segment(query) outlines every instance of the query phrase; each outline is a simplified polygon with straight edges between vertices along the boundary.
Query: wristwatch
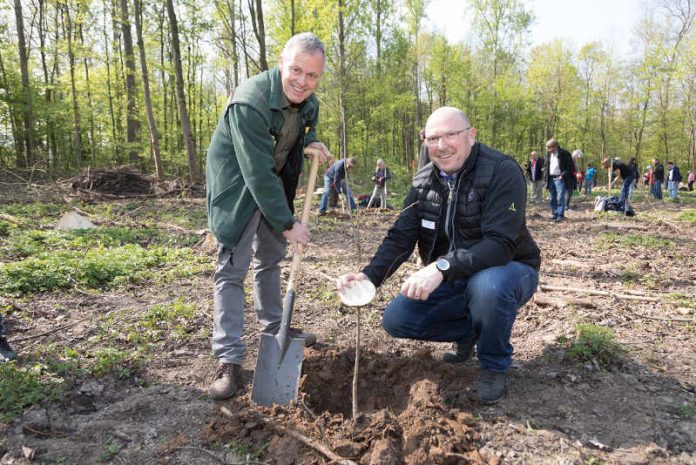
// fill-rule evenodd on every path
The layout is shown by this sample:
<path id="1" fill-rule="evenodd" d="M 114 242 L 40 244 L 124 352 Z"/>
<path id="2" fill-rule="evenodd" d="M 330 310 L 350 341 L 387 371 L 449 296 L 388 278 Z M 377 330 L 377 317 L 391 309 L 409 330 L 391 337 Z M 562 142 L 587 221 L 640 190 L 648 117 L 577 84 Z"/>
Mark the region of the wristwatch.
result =
<path id="1" fill-rule="evenodd" d="M 438 259 L 437 259 L 435 263 L 436 267 L 442 274 L 444 279 L 447 279 L 451 266 L 450 262 L 449 262 L 446 258 L 442 257 Z"/>

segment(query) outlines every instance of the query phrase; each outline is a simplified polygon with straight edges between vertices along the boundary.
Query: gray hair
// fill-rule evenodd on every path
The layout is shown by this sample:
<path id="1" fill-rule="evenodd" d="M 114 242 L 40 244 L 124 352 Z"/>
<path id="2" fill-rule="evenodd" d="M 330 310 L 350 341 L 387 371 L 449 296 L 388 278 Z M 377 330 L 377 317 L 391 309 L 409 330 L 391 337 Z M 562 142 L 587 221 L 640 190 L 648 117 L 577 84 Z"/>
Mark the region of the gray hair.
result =
<path id="1" fill-rule="evenodd" d="M 317 36 L 310 32 L 305 32 L 294 35 L 290 38 L 285 45 L 281 54 L 282 57 L 286 59 L 292 59 L 291 54 L 296 51 L 311 53 L 320 52 L 324 58 L 324 62 L 326 59 L 325 47 L 322 41 Z"/>

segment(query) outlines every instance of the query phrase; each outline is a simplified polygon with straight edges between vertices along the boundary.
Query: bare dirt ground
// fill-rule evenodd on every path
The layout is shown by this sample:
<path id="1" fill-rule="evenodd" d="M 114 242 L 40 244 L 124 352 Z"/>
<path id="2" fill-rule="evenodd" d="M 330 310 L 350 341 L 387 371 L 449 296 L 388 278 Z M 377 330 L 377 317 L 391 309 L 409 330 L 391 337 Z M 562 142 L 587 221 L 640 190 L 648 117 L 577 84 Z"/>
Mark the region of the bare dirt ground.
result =
<path id="1" fill-rule="evenodd" d="M 295 307 L 295 323 L 318 334 L 320 343 L 305 351 L 299 407 L 258 408 L 250 403 L 250 387 L 258 345 L 258 333 L 251 306 L 247 314 L 248 351 L 242 371 L 245 383 L 238 397 L 218 404 L 207 397 L 207 387 L 215 365 L 209 346 L 212 306 L 211 274 L 207 272 L 166 285 L 138 286 L 95 293 L 79 290 L 35 294 L 13 303 L 17 306 L 5 323 L 24 364 L 36 360 L 39 346 L 54 342 L 84 350 L 100 343 L 94 336 L 100 326 L 112 324 L 117 334 L 120 319 L 108 319 L 109 315 L 136 316 L 151 304 L 181 298 L 196 304 L 196 316 L 185 342 L 165 345 L 147 357 L 143 366 L 124 379 L 109 376 L 67 380 L 67 396 L 32 406 L 11 424 L 0 424 L 0 463 L 129 464 L 327 464 L 332 461 L 271 425 L 299 432 L 343 457 L 364 465 L 419 464 L 696 464 L 696 239 L 694 224 L 677 218 L 694 204 L 636 202 L 634 219 L 611 213 L 595 214 L 590 201 L 579 201 L 564 224 L 551 223 L 546 206 L 530 206 L 527 223 L 542 250 L 541 291 L 519 312 L 512 340 L 515 350 L 507 398 L 495 406 L 480 406 L 471 398 L 477 372 L 476 361 L 456 367 L 438 361 L 448 345 L 391 339 L 380 328 L 380 313 L 398 290 L 403 277 L 418 266 L 413 257 L 380 289 L 375 300 L 362 310 L 359 404 L 361 415 L 351 418 L 351 388 L 355 351 L 356 311 L 343 307 L 334 294 L 332 278 L 365 265 L 397 213 L 366 211 L 351 219 L 337 213 L 311 218 L 315 244 L 305 254 Z M 577 363 L 566 354 L 579 322 L 610 328 L 625 351 L 618 362 L 605 367 L 596 361 Z M 202 199 L 143 199 L 148 208 L 165 209 L 180 201 L 191 209 L 204 209 Z M 128 341 L 115 338 L 124 349 L 140 350 Z M 649 238 L 654 242 L 626 242 L 628 237 Z"/>

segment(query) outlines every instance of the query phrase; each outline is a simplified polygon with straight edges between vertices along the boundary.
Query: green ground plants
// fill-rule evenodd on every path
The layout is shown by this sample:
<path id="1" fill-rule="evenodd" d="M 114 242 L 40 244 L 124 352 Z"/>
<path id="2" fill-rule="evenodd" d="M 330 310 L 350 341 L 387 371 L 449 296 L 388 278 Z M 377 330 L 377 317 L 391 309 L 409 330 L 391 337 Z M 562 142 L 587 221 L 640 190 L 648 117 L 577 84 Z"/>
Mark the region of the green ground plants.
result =
<path id="1" fill-rule="evenodd" d="M 581 323 L 576 325 L 576 332 L 575 337 L 568 341 L 570 344 L 567 350 L 567 354 L 575 361 L 580 362 L 597 361 L 601 366 L 606 367 L 616 363 L 624 353 L 624 349 L 616 342 L 614 333 L 608 328 L 587 323 Z"/>
<path id="2" fill-rule="evenodd" d="M 46 251 L 17 262 L 0 263 L 0 295 L 17 295 L 82 286 L 89 288 L 101 288 L 109 286 L 116 286 L 156 279 L 160 268 L 175 266 L 180 263 L 186 263 L 190 273 L 200 272 L 210 266 L 208 258 L 197 255 L 190 249 L 172 249 L 164 247 L 144 248 L 133 243 L 121 247 L 89 249 L 85 251 L 67 250 L 54 252 Z M 190 266 L 196 263 L 197 267 Z"/>
<path id="3" fill-rule="evenodd" d="M 8 422 L 21 413 L 24 408 L 45 399 L 51 399 L 59 397 L 62 389 L 62 379 L 54 375 L 42 364 L 18 366 L 14 362 L 6 364 L 0 364 L 0 422 Z"/>
<path id="4" fill-rule="evenodd" d="M 638 234 L 601 233 L 595 242 L 595 247 L 600 250 L 606 250 L 616 245 L 619 245 L 627 247 L 633 247 L 640 246 L 653 249 L 672 248 L 676 245 L 674 242 L 670 240 L 647 234 L 644 235 Z"/>
<path id="5" fill-rule="evenodd" d="M 675 218 L 678 220 L 683 221 L 684 221 L 696 224 L 696 209 L 690 209 L 683 212 Z"/>

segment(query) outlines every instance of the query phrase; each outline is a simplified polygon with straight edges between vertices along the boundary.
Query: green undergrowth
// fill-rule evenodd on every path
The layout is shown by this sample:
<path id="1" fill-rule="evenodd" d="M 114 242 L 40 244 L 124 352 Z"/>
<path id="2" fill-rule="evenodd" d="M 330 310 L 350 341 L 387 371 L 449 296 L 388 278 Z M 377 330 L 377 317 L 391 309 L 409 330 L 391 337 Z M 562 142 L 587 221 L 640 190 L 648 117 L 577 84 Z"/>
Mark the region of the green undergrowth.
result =
<path id="1" fill-rule="evenodd" d="M 74 348 L 58 344 L 47 344 L 20 365 L 16 363 L 0 364 L 0 422 L 9 422 L 22 413 L 24 409 L 32 405 L 61 398 L 73 385 L 81 380 L 91 377 L 99 378 L 109 376 L 122 380 L 134 376 L 144 367 L 145 359 L 140 349 L 132 350 L 124 350 L 113 347 L 104 347 L 82 352 Z"/>
<path id="2" fill-rule="evenodd" d="M 600 250 L 604 250 L 617 246 L 634 247 L 639 246 L 652 249 L 673 248 L 676 244 L 671 240 L 647 234 L 644 235 L 638 234 L 603 233 L 601 233 L 595 242 L 595 247 Z"/>
<path id="3" fill-rule="evenodd" d="M 162 246 L 147 248 L 134 244 L 128 244 L 120 247 L 106 248 L 100 247 L 83 251 L 73 250 L 44 251 L 20 261 L 0 264 L 0 294 L 12 295 L 33 293 L 77 286 L 89 288 L 101 288 L 158 279 L 167 280 L 177 277 L 191 276 L 208 269 L 211 265 L 208 257 L 198 255 L 190 249 L 175 249 Z"/>
<path id="4" fill-rule="evenodd" d="M 101 227 L 92 229 L 79 229 L 67 231 L 57 230 L 23 230 L 16 228 L 12 229 L 5 240 L 5 246 L 0 254 L 0 258 L 7 260 L 30 257 L 44 253 L 48 250 L 55 251 L 63 251 L 67 250 L 84 251 L 93 248 L 115 247 L 130 244 L 136 244 L 144 246 L 157 245 L 168 245 L 172 246 L 191 245 L 197 240 L 196 236 L 182 238 L 151 228 L 138 229 L 122 227 Z"/>
<path id="5" fill-rule="evenodd" d="M 587 323 L 581 323 L 576 325 L 576 332 L 573 338 L 567 341 L 569 344 L 567 351 L 570 358 L 578 362 L 587 362 L 596 361 L 600 366 L 607 367 L 613 365 L 620 359 L 624 352 L 624 350 L 620 344 L 616 342 L 614 333 L 609 328 Z"/>
<path id="6" fill-rule="evenodd" d="M 44 400 L 59 398 L 62 391 L 63 379 L 51 372 L 42 364 L 36 364 L 19 366 L 14 363 L 0 364 L 0 422 L 9 422 L 22 412 L 24 408 Z"/>
<path id="7" fill-rule="evenodd" d="M 683 212 L 675 218 L 678 220 L 692 223 L 696 223 L 696 209 L 690 209 Z"/>

